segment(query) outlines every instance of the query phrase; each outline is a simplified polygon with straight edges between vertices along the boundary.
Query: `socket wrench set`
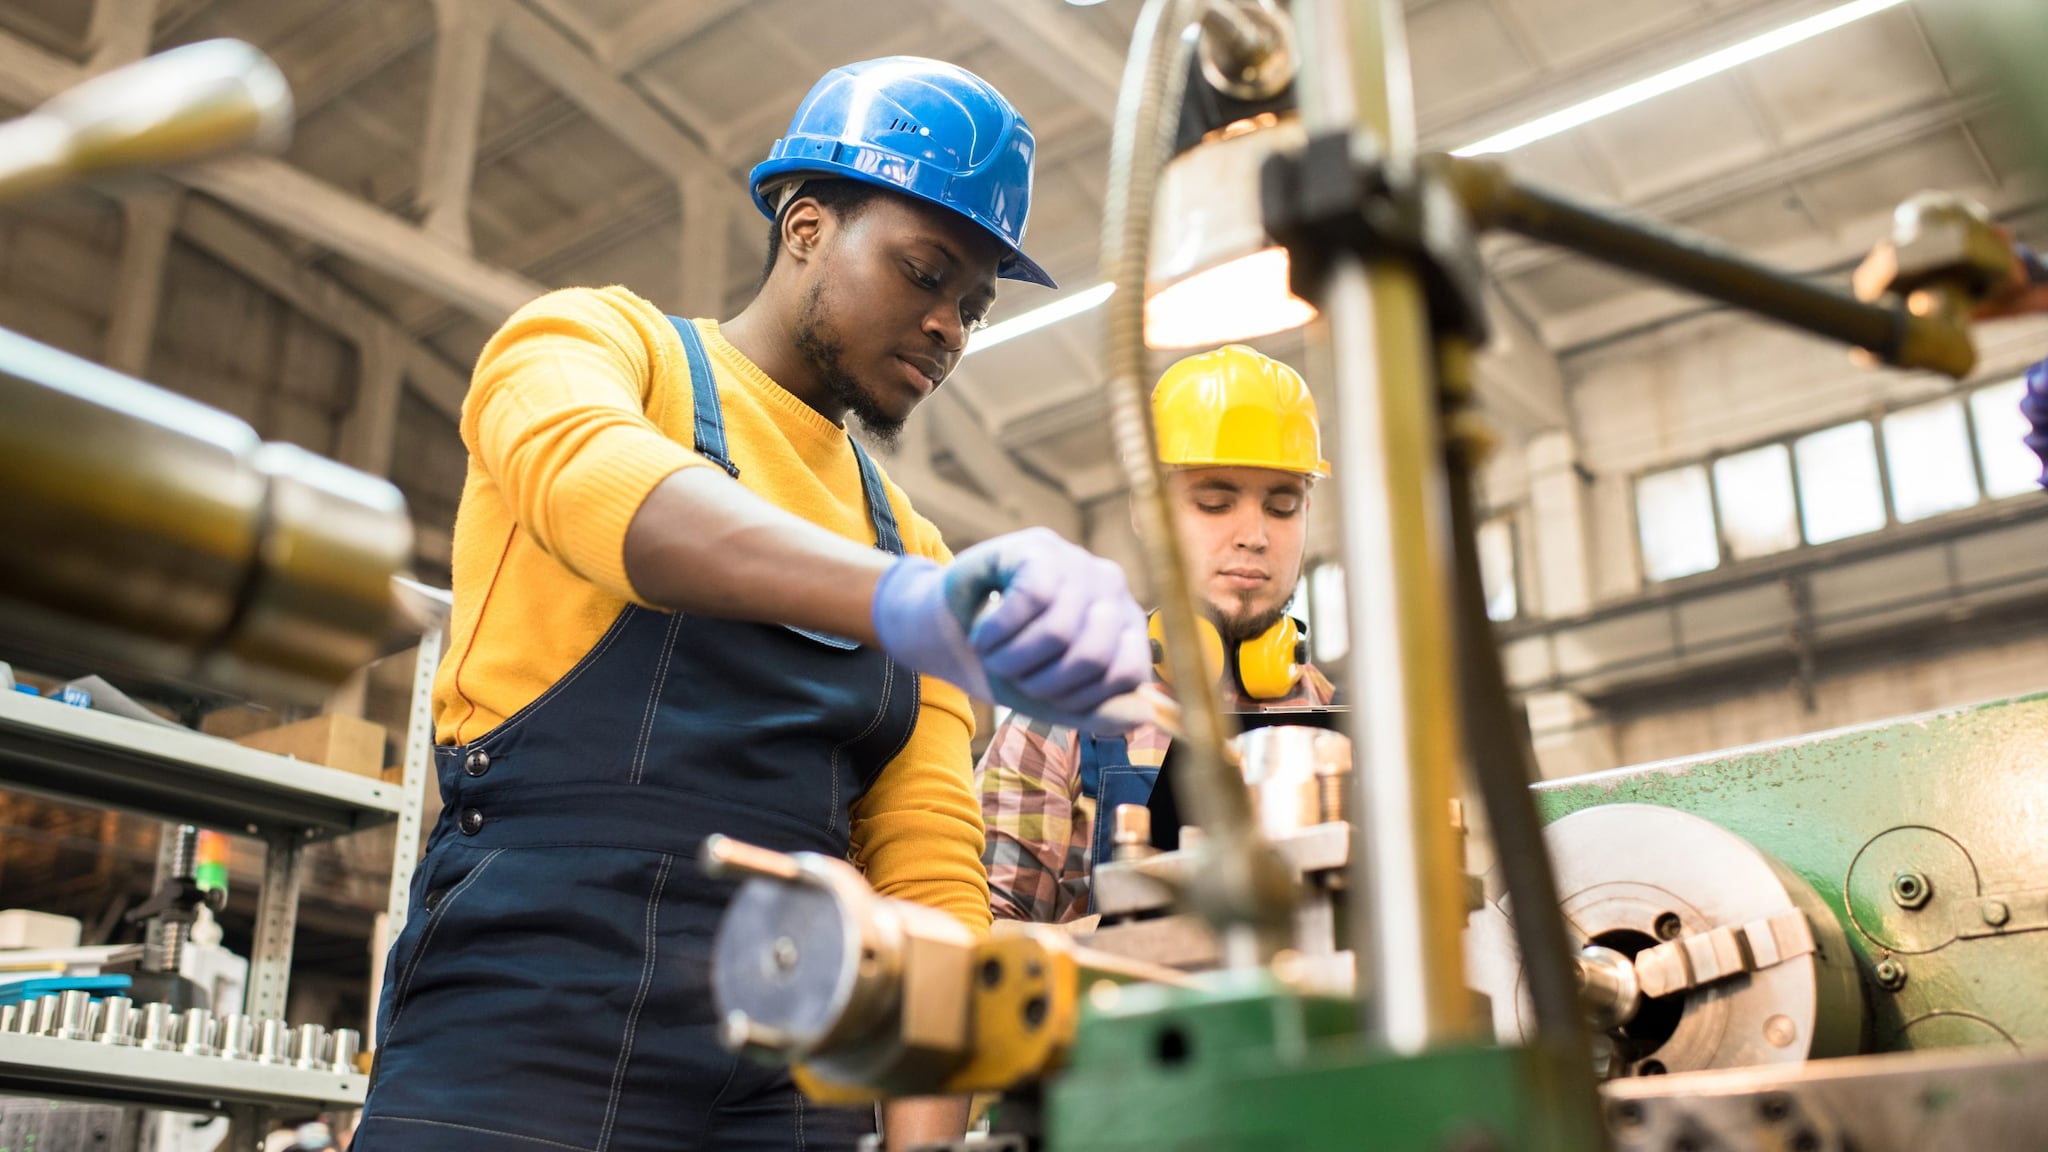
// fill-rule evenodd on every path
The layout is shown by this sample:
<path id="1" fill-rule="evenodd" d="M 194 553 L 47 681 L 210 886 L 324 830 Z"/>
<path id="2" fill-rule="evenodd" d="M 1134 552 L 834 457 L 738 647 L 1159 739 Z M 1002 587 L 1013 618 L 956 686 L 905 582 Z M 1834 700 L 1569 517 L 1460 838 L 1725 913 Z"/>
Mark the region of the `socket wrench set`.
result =
<path id="1" fill-rule="evenodd" d="M 291 1025 L 282 1019 L 223 1013 L 216 1015 L 200 1007 L 179 1011 L 165 1003 L 136 1004 L 122 995 L 96 998 L 86 991 L 70 990 L 0 1007 L 0 1032 L 180 1053 L 190 1056 L 285 1066 L 326 1073 L 354 1074 L 361 1040 L 358 1030 L 342 1028 L 330 1031 L 320 1024 Z"/>

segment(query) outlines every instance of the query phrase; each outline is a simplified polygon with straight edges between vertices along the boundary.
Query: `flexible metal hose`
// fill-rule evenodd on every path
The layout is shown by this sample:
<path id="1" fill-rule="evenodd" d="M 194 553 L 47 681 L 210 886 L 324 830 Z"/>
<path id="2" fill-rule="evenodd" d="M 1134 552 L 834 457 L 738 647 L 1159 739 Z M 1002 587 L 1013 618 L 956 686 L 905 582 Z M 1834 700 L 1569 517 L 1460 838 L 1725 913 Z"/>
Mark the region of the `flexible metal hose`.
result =
<path id="1" fill-rule="evenodd" d="M 1157 182 L 1175 136 L 1193 40 L 1185 34 L 1207 8 L 1206 0 L 1148 0 L 1138 19 L 1122 82 L 1111 143 L 1102 263 L 1115 289 L 1106 312 L 1108 384 L 1115 442 L 1129 481 L 1145 567 L 1161 614 L 1168 668 L 1184 713 L 1184 729 L 1174 786 L 1183 809 L 1205 832 L 1206 853 L 1220 872 L 1193 886 L 1195 905 L 1218 929 L 1234 962 L 1261 960 L 1238 945 L 1249 928 L 1264 952 L 1285 942 L 1291 920 L 1292 885 L 1281 865 L 1256 835 L 1245 787 L 1223 755 L 1224 731 L 1217 685 L 1203 661 L 1196 604 L 1149 418 L 1149 358 L 1144 339 L 1144 308 Z"/>

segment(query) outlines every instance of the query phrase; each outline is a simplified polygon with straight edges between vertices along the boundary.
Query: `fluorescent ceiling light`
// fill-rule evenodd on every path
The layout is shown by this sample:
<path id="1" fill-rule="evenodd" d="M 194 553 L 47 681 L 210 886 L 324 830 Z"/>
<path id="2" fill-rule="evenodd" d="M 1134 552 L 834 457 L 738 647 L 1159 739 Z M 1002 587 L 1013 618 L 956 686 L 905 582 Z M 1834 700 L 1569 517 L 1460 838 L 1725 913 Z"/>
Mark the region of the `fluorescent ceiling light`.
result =
<path id="1" fill-rule="evenodd" d="M 1454 155 L 1471 156 L 1511 151 L 1597 120 L 1764 57 L 1901 4 L 1907 0 L 1855 0 L 1628 85 L 1457 149 Z"/>
<path id="2" fill-rule="evenodd" d="M 1901 4 L 1907 0 L 1854 0 L 1604 94 L 1454 150 L 1455 155 L 1470 156 L 1508 152 L 1584 125 L 1764 57 Z M 1104 282 L 984 329 L 973 337 L 965 353 L 969 355 L 1098 307 L 1112 295 L 1115 285 Z"/>
<path id="3" fill-rule="evenodd" d="M 973 334 L 963 355 L 971 355 L 1100 306 L 1116 291 L 1113 283 L 1103 282 L 1007 320 L 992 325 Z"/>

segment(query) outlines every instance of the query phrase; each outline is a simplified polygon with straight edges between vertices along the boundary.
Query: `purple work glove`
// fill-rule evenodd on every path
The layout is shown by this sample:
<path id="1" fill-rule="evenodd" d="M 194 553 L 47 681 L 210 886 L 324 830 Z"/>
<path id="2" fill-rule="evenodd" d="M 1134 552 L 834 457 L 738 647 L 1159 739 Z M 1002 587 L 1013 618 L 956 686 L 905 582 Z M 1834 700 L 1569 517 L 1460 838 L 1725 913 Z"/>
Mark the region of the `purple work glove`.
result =
<path id="1" fill-rule="evenodd" d="M 973 694 L 1042 720 L 1099 733 L 1122 731 L 1129 724 L 1102 714 L 1103 703 L 1132 691 L 1148 680 L 1151 657 L 1145 615 L 1131 596 L 1121 569 L 1044 529 L 1034 528 L 1002 536 L 966 549 L 946 568 L 920 557 L 903 557 L 882 575 L 872 601 L 872 620 L 884 651 L 918 671 L 949 680 Z"/>
<path id="2" fill-rule="evenodd" d="M 2031 366 L 2025 375 L 2025 393 L 2020 404 L 2023 415 L 2028 419 L 2031 431 L 2023 440 L 2044 465 L 2043 473 L 2036 481 L 2044 487 L 2048 487 L 2048 361 Z"/>

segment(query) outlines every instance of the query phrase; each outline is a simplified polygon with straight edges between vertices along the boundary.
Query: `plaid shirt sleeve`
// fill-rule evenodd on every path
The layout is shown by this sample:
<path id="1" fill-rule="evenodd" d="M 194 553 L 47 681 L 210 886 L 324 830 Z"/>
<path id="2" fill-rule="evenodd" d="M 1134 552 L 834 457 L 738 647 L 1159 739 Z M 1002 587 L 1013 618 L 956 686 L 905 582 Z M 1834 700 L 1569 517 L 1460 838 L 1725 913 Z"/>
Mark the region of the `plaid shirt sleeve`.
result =
<path id="1" fill-rule="evenodd" d="M 986 833 L 983 863 L 987 869 L 993 914 L 997 918 L 1054 923 L 1071 918 L 1085 910 L 1087 834 L 1079 773 L 1079 741 L 1077 731 L 1010 714 L 998 724 L 976 771 Z"/>

